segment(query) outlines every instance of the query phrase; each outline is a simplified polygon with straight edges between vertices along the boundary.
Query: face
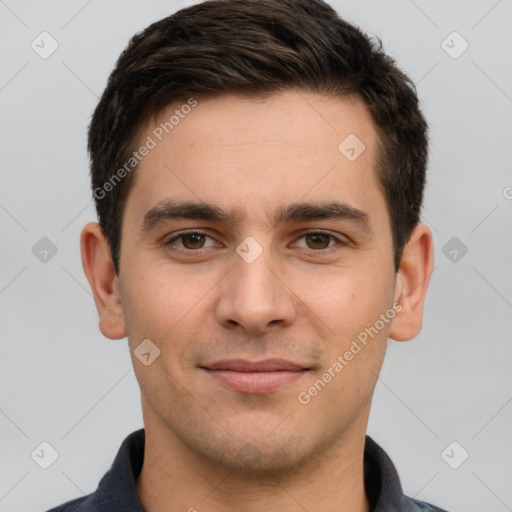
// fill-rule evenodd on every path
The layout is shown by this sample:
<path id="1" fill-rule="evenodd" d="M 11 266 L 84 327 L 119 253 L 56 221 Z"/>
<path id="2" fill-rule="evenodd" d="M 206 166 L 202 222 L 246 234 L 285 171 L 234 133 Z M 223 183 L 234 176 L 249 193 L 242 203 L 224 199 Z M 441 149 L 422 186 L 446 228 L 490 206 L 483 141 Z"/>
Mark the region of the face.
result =
<path id="1" fill-rule="evenodd" d="M 263 99 L 228 96 L 201 100 L 166 133 L 157 130 L 180 106 L 172 105 L 147 125 L 140 140 L 144 143 L 149 135 L 156 144 L 141 161 L 124 210 L 120 263 L 119 288 L 122 315 L 141 392 L 145 427 L 160 431 L 190 453 L 232 470 L 278 472 L 312 459 L 366 428 L 371 398 L 397 307 L 391 230 L 387 208 L 375 171 L 377 136 L 367 108 L 358 98 L 332 99 L 313 94 L 286 92 Z M 135 355 L 142 340 L 151 340 L 149 354 L 144 365 Z"/>

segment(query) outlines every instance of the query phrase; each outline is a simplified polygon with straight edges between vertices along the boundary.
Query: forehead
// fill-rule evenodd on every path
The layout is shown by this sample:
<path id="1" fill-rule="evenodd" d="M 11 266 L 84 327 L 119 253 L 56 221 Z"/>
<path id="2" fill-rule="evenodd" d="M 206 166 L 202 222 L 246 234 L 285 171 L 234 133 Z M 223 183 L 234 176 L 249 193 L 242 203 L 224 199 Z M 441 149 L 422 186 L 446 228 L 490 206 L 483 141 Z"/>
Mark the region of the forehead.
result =
<path id="1" fill-rule="evenodd" d="M 139 163 L 127 203 L 135 206 L 141 215 L 156 204 L 169 198 L 199 201 L 218 204 L 225 209 L 236 209 L 240 216 L 255 217 L 262 210 L 268 220 L 284 204 L 298 203 L 301 199 L 344 202 L 358 209 L 364 209 L 376 202 L 385 207 L 375 171 L 375 157 L 377 134 L 367 106 L 358 97 L 334 98 L 309 93 L 288 91 L 263 98 L 228 96 L 190 101 L 170 105 L 148 121 L 141 133 L 139 145 L 148 144 L 151 148 Z"/>

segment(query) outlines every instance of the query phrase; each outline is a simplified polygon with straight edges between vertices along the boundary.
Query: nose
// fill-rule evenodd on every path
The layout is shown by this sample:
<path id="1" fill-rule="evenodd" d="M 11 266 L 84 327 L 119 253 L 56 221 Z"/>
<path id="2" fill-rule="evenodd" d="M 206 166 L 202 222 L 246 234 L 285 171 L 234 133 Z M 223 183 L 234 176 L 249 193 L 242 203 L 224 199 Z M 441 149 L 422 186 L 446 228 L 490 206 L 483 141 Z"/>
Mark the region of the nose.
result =
<path id="1" fill-rule="evenodd" d="M 237 254 L 234 255 L 234 266 L 221 282 L 218 290 L 219 296 L 216 305 L 216 319 L 224 327 L 231 329 L 235 328 L 253 335 L 264 333 L 275 326 L 285 327 L 290 325 L 294 322 L 297 313 L 296 302 L 293 292 L 287 284 L 282 262 L 272 256 L 271 249 L 265 249 L 253 262 L 248 262 Z"/>

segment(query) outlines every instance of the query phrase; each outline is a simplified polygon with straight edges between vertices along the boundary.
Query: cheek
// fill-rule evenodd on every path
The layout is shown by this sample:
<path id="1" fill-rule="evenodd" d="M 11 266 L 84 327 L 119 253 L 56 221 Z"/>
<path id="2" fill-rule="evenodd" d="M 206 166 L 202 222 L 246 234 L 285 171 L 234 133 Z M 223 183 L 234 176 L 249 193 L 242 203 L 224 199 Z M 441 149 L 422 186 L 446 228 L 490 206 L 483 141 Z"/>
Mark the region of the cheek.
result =
<path id="1" fill-rule="evenodd" d="M 325 323 L 331 335 L 343 337 L 347 335 L 353 335 L 366 327 L 374 324 L 380 314 L 385 313 L 392 304 L 393 298 L 393 280 L 391 274 L 387 277 L 385 272 L 366 272 L 362 269 L 348 269 L 343 274 L 331 276 L 327 279 L 323 280 L 321 289 L 314 292 L 304 289 L 302 296 L 308 304 L 313 312 L 317 314 Z"/>
<path id="2" fill-rule="evenodd" d="M 180 313 L 179 307 L 180 301 L 175 293 L 169 293 L 169 286 L 156 278 L 154 274 L 149 273 L 133 277 L 125 285 L 123 291 L 123 311 L 127 328 L 129 341 L 133 349 L 143 339 L 149 338 L 160 347 L 162 335 L 178 321 Z"/>
<path id="3" fill-rule="evenodd" d="M 202 276 L 178 271 L 174 265 L 153 263 L 144 265 L 144 271 L 134 273 L 124 285 L 122 290 L 123 298 L 123 311 L 128 332 L 128 337 L 132 352 L 143 339 L 150 339 L 158 346 L 164 359 L 172 362 L 176 370 L 183 365 L 186 352 L 191 340 L 198 339 L 205 324 L 205 309 L 208 305 L 208 293 L 219 279 L 215 276 L 207 275 Z"/>

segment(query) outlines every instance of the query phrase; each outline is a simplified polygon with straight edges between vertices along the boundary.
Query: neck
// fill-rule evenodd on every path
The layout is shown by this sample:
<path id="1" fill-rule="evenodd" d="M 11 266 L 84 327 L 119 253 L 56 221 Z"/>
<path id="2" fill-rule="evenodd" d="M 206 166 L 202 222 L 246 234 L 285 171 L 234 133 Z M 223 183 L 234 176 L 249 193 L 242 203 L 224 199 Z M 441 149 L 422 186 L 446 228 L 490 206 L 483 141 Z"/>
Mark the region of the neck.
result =
<path id="1" fill-rule="evenodd" d="M 148 512 L 233 512 L 242 509 L 248 512 L 288 512 L 304 510 L 311 512 L 370 512 L 370 505 L 364 489 L 363 462 L 365 432 L 354 434 L 349 433 L 336 445 L 331 446 L 308 463 L 285 474 L 258 476 L 237 473 L 217 466 L 192 452 L 178 440 L 164 426 L 149 423 L 146 427 L 146 441 L 143 467 L 136 485 L 140 501 Z"/>

